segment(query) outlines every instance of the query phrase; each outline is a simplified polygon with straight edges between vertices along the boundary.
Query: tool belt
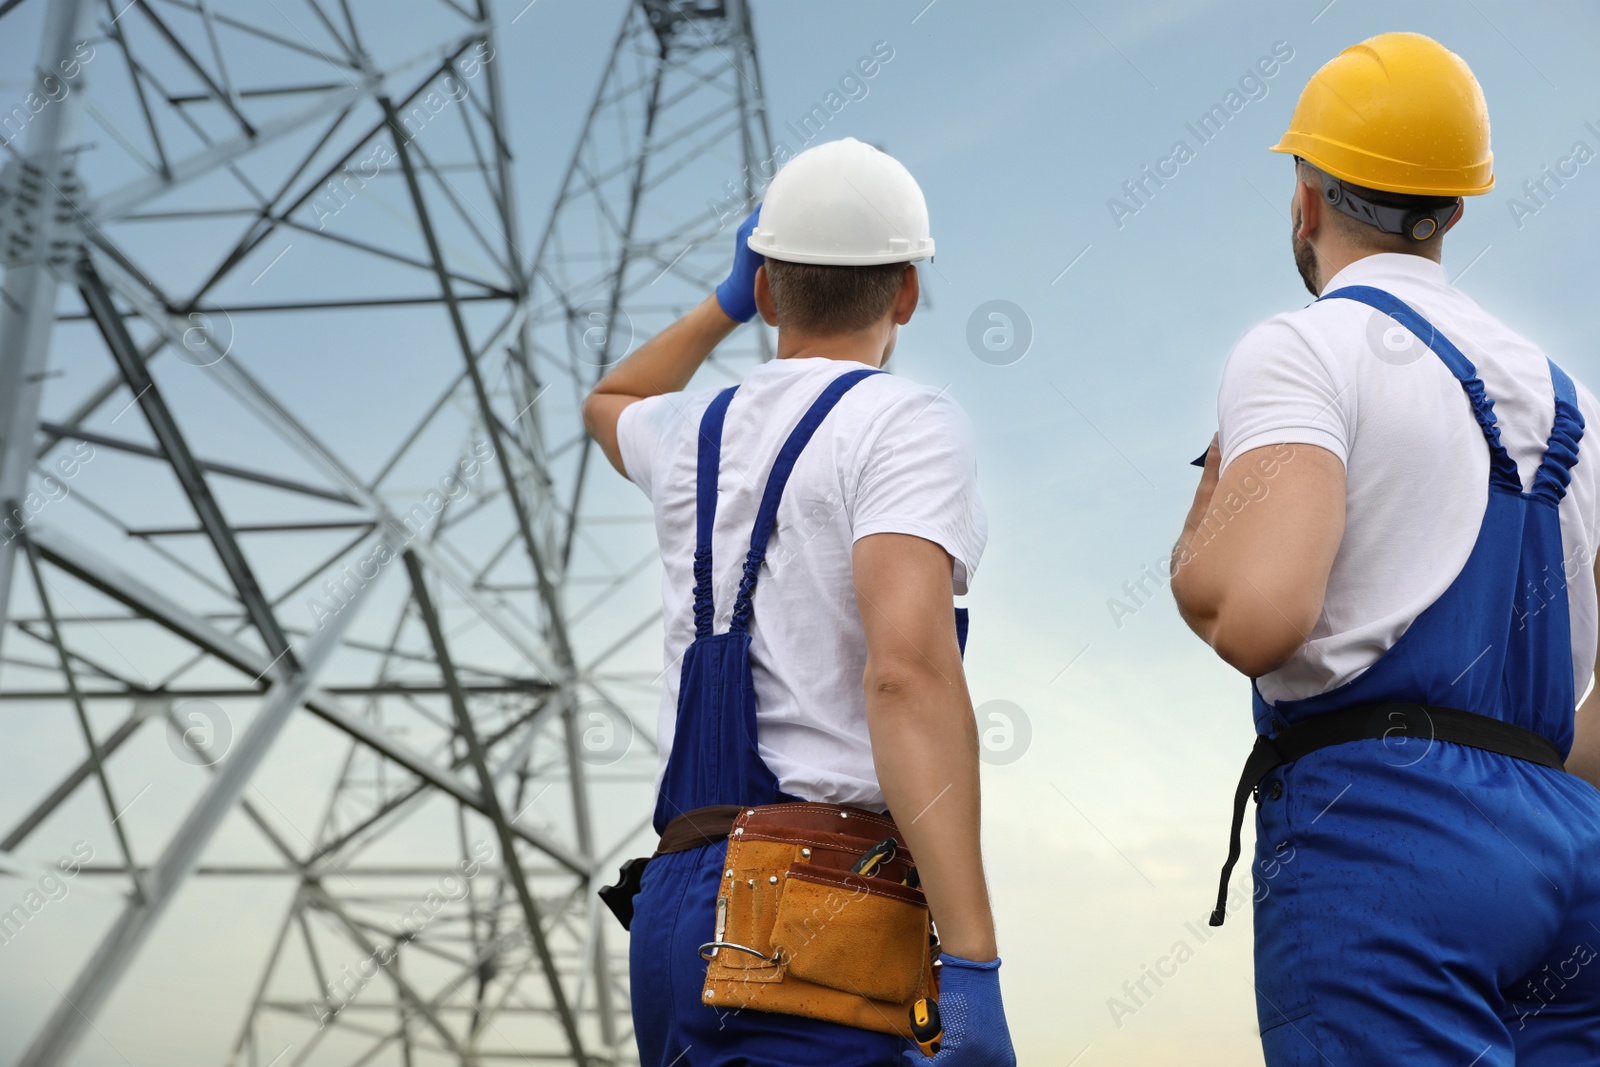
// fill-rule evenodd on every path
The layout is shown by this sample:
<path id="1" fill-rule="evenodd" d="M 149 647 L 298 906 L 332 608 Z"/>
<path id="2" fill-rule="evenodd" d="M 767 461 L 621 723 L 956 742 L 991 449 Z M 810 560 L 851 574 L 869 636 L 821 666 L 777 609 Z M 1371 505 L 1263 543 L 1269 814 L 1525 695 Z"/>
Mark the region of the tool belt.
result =
<path id="1" fill-rule="evenodd" d="M 1273 737 L 1258 736 L 1235 792 L 1229 852 L 1222 870 L 1216 906 L 1209 919 L 1209 926 L 1223 926 L 1229 879 L 1241 852 L 1240 836 L 1247 802 L 1267 773 L 1321 749 L 1354 741 L 1398 738 L 1448 742 L 1509 756 L 1564 771 L 1564 763 L 1556 746 L 1541 735 L 1491 717 L 1448 707 L 1413 703 L 1389 702 L 1359 705 L 1319 715 L 1289 726 Z"/>
<path id="2" fill-rule="evenodd" d="M 701 1001 L 724 1012 L 750 1009 L 814 1018 L 910 1038 L 910 1009 L 918 998 L 936 996 L 935 961 L 939 952 L 923 892 L 915 886 L 914 863 L 895 824 L 886 816 L 835 804 L 787 803 L 763 806 L 702 808 L 678 817 L 666 826 L 656 855 L 691 849 L 726 837 L 728 844 L 715 907 L 715 924 L 700 950 L 708 965 Z M 850 872 L 856 861 L 889 838 L 897 844 L 892 854 L 867 873 Z M 627 867 L 621 884 L 602 890 L 602 898 L 626 893 Z"/>

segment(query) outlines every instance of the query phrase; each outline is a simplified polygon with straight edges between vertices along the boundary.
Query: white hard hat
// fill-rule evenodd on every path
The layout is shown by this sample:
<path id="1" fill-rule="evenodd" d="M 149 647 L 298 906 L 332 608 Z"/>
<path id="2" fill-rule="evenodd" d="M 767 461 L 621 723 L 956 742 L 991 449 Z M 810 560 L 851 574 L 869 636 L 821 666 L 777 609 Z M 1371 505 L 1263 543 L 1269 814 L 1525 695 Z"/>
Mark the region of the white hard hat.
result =
<path id="1" fill-rule="evenodd" d="M 766 257 L 788 262 L 858 266 L 920 260 L 934 255 L 925 200 L 919 185 L 902 164 L 874 147 L 849 137 L 815 146 L 794 157 L 774 176 L 764 200 L 758 224 L 748 239 L 748 248 Z"/>

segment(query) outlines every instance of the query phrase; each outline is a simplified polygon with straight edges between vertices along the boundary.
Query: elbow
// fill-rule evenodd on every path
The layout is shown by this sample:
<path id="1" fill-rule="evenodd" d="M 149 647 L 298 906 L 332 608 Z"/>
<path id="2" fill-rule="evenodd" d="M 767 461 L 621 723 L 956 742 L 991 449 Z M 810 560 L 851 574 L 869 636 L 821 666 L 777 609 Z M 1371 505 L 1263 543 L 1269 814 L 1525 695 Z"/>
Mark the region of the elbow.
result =
<path id="1" fill-rule="evenodd" d="M 1267 647 L 1246 643 L 1235 643 L 1219 639 L 1212 646 L 1220 658 L 1242 674 L 1251 678 L 1258 678 L 1279 668 L 1291 658 L 1303 642 L 1297 642 L 1293 648 Z"/>
<path id="2" fill-rule="evenodd" d="M 1248 677 L 1255 678 L 1280 668 L 1302 648 L 1322 611 L 1321 597 L 1298 596 L 1291 590 L 1268 587 L 1268 592 L 1262 592 L 1261 583 L 1247 582 L 1237 589 L 1199 582 L 1181 568 L 1175 571 L 1171 588 L 1183 621 L 1227 663 Z"/>
<path id="3" fill-rule="evenodd" d="M 1282 667 L 1303 647 L 1315 618 L 1298 620 L 1282 613 L 1245 610 L 1230 612 L 1222 610 L 1212 618 L 1207 633 L 1202 634 L 1220 658 L 1246 676 L 1256 678 Z"/>
<path id="4" fill-rule="evenodd" d="M 589 392 L 585 397 L 580 407 L 581 419 L 587 433 L 592 437 L 598 438 L 597 429 L 600 405 L 598 388 Z"/>
<path id="5" fill-rule="evenodd" d="M 900 708 L 911 709 L 923 702 L 930 691 L 941 684 L 936 672 L 927 663 L 914 663 L 903 657 L 870 657 L 863 678 L 863 688 L 869 710 L 881 711 Z"/>
<path id="6" fill-rule="evenodd" d="M 881 701 L 898 702 L 913 696 L 919 687 L 919 680 L 915 672 L 901 662 L 886 663 L 869 661 L 863 677 L 863 688 L 870 704 Z"/>

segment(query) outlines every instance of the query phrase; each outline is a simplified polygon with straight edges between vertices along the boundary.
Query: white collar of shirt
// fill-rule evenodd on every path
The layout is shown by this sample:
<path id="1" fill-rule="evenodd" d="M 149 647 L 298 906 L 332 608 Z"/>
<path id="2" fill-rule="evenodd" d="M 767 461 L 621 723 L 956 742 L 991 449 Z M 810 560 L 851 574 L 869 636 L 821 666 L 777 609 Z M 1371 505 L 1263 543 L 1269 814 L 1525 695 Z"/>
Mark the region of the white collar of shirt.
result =
<path id="1" fill-rule="evenodd" d="M 818 356 L 816 357 L 796 357 L 774 358 L 757 365 L 750 373 L 763 375 L 775 375 L 790 372 L 799 372 L 834 366 L 842 369 L 878 369 L 859 361 Z"/>
<path id="2" fill-rule="evenodd" d="M 1323 295 L 1349 285 L 1369 285 L 1384 289 L 1383 281 L 1395 278 L 1444 285 L 1448 284 L 1444 269 L 1441 264 L 1420 256 L 1403 253 L 1376 253 L 1354 261 L 1335 275 L 1322 290 Z"/>

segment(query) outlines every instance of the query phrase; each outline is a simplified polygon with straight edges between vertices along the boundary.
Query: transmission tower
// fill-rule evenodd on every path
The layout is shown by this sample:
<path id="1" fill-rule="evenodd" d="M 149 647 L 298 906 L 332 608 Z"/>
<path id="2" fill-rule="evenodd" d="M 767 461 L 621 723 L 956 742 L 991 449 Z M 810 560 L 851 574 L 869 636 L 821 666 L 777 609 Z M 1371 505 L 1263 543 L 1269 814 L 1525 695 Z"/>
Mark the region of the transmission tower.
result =
<path id="1" fill-rule="evenodd" d="M 0 866 L 98 889 L 0 911 L 1 973 L 28 995 L 11 1008 L 25 1067 L 106 1059 L 145 1024 L 176 1030 L 225 1019 L 206 1055 L 228 1065 L 468 1062 L 513 1057 L 585 1064 L 632 1060 L 625 943 L 594 895 L 621 859 L 647 848 L 659 659 L 653 539 L 644 502 L 618 478 L 600 478 L 577 402 L 608 365 L 711 289 L 771 151 L 745 0 L 631 0 L 549 220 L 531 241 L 519 214 L 501 50 L 520 3 L 485 0 L 0 0 L 0 38 L 42 40 L 36 69 L 8 90 L 20 103 L 0 116 L 0 266 L 0 708 L 11 742 L 0 760 Z M 206 976 L 200 1001 L 158 995 L 176 946 Z M 771 351 L 767 331 L 751 328 L 707 372 L 728 376 Z M 549 165 L 565 152 L 540 148 L 523 166 Z M 193 942 L 201 911 L 216 944 Z"/>

